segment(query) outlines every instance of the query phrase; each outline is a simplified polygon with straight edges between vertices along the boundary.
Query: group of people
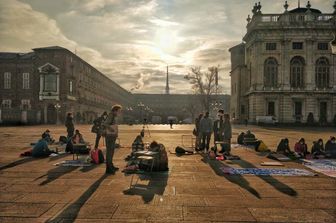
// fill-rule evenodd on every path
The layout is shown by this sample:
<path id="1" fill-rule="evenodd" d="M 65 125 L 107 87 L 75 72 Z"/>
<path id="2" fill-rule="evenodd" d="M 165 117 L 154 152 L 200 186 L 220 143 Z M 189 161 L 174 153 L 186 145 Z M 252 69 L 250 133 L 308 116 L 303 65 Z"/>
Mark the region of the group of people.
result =
<path id="1" fill-rule="evenodd" d="M 297 142 L 296 142 L 294 147 L 294 151 L 291 151 L 289 144 L 289 140 L 286 138 L 281 140 L 277 148 L 277 153 L 279 153 L 283 154 L 287 156 L 291 156 L 294 155 L 301 158 L 306 158 L 308 154 L 311 154 L 311 157 L 315 159 L 322 158 L 336 158 L 336 142 L 335 137 L 331 136 L 330 138 L 324 146 L 323 139 L 319 139 L 313 143 L 310 153 L 308 150 L 308 147 L 306 143 L 304 138 L 302 138 Z"/>
<path id="2" fill-rule="evenodd" d="M 96 137 L 94 149 L 98 149 L 100 139 L 103 135 L 105 137 L 106 149 L 106 173 L 113 173 L 119 169 L 119 168 L 113 165 L 113 161 L 114 151 L 116 144 L 116 140 L 118 136 L 118 127 L 116 119 L 120 112 L 122 108 L 120 105 L 113 105 L 110 113 L 105 112 L 98 118 L 94 122 L 94 127 L 92 128 L 92 132 L 96 133 Z M 65 125 L 67 130 L 67 138 L 66 136 L 63 142 L 67 144 L 66 151 L 71 152 L 71 145 L 78 144 L 86 144 L 83 136 L 78 129 L 75 129 L 72 113 L 68 113 L 65 121 Z M 32 157 L 44 157 L 48 156 L 52 153 L 57 153 L 57 151 L 51 150 L 48 146 L 56 141 L 51 137 L 50 131 L 47 129 L 42 135 L 41 139 L 35 144 L 32 150 Z"/>
<path id="3" fill-rule="evenodd" d="M 230 121 L 230 117 L 228 114 L 224 114 L 224 110 L 218 110 L 217 118 L 214 122 L 209 116 L 209 112 L 204 113 L 206 114 L 201 113 L 195 120 L 195 128 L 193 132 L 196 137 L 196 141 L 195 150 L 198 151 L 203 151 L 207 152 L 209 151 L 211 136 L 213 132 L 214 135 L 214 140 L 215 148 L 217 144 L 221 144 L 221 152 L 230 153 L 230 147 L 232 135 L 232 130 Z"/>
<path id="4" fill-rule="evenodd" d="M 110 113 L 104 112 L 101 116 L 94 120 L 93 125 L 91 131 L 96 134 L 94 149 L 97 150 L 99 145 L 99 141 L 103 135 L 105 137 L 106 151 L 106 174 L 111 174 L 120 169 L 114 165 L 113 162 L 114 151 L 116 146 L 116 140 L 118 136 L 118 126 L 116 120 L 122 108 L 120 105 L 113 105 Z M 68 138 L 72 136 L 74 128 L 73 119 L 72 115 L 70 112 L 67 117 L 65 125 L 66 125 L 68 134 Z"/>

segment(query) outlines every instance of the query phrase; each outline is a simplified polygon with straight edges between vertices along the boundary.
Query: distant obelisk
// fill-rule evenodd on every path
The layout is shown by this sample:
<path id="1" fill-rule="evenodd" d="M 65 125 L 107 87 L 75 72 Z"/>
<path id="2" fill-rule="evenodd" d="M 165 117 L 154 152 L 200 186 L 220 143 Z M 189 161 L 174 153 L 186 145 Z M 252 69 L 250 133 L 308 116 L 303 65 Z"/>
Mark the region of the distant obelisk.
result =
<path id="1" fill-rule="evenodd" d="M 169 91 L 169 79 L 168 66 L 167 67 L 166 81 L 166 89 L 165 90 L 166 94 L 170 94 Z"/>

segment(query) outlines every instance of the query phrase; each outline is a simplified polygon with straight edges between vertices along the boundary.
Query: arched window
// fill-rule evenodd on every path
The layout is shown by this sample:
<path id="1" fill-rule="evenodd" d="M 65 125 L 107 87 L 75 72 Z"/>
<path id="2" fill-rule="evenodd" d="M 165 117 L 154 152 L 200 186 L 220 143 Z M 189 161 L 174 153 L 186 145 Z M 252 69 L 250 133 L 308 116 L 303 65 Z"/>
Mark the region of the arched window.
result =
<path id="1" fill-rule="evenodd" d="M 303 88 L 304 86 L 304 67 L 305 63 L 303 58 L 298 56 L 297 56 L 293 58 L 290 63 L 290 83 L 292 88 Z"/>
<path id="2" fill-rule="evenodd" d="M 276 59 L 274 58 L 269 58 L 265 60 L 264 67 L 264 83 L 265 87 L 276 87 L 277 85 L 278 68 L 278 64 Z"/>
<path id="3" fill-rule="evenodd" d="M 329 86 L 329 76 L 330 68 L 328 59 L 324 57 L 320 58 L 316 61 L 316 68 L 315 75 L 316 73 L 315 79 L 316 77 L 316 86 L 319 88 L 328 88 Z"/>

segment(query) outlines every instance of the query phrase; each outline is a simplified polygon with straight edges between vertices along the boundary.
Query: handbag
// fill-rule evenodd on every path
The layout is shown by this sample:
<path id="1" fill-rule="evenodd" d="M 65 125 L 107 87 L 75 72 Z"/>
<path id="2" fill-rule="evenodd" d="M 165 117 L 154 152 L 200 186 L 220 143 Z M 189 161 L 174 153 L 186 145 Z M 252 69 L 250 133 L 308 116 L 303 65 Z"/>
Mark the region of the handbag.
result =
<path id="1" fill-rule="evenodd" d="M 100 128 L 98 127 L 100 126 L 94 125 L 93 125 L 91 129 L 91 132 L 94 133 L 99 133 Z"/>

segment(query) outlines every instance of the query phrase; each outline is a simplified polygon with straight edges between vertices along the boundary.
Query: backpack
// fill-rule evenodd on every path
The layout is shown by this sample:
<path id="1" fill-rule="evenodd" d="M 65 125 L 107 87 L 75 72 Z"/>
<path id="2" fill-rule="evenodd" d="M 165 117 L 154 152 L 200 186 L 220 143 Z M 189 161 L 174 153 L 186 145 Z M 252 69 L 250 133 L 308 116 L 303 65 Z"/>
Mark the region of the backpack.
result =
<path id="1" fill-rule="evenodd" d="M 94 149 L 96 150 L 92 150 L 90 154 L 92 161 L 92 163 L 99 164 L 99 153 L 98 149 Z"/>
<path id="2" fill-rule="evenodd" d="M 102 150 L 98 149 L 94 149 L 96 150 L 92 150 L 90 154 L 91 158 L 93 163 L 97 164 L 104 163 L 105 160 L 104 157 Z"/>
<path id="3" fill-rule="evenodd" d="M 68 141 L 66 136 L 60 136 L 59 138 L 59 142 L 66 144 L 67 142 Z"/>

